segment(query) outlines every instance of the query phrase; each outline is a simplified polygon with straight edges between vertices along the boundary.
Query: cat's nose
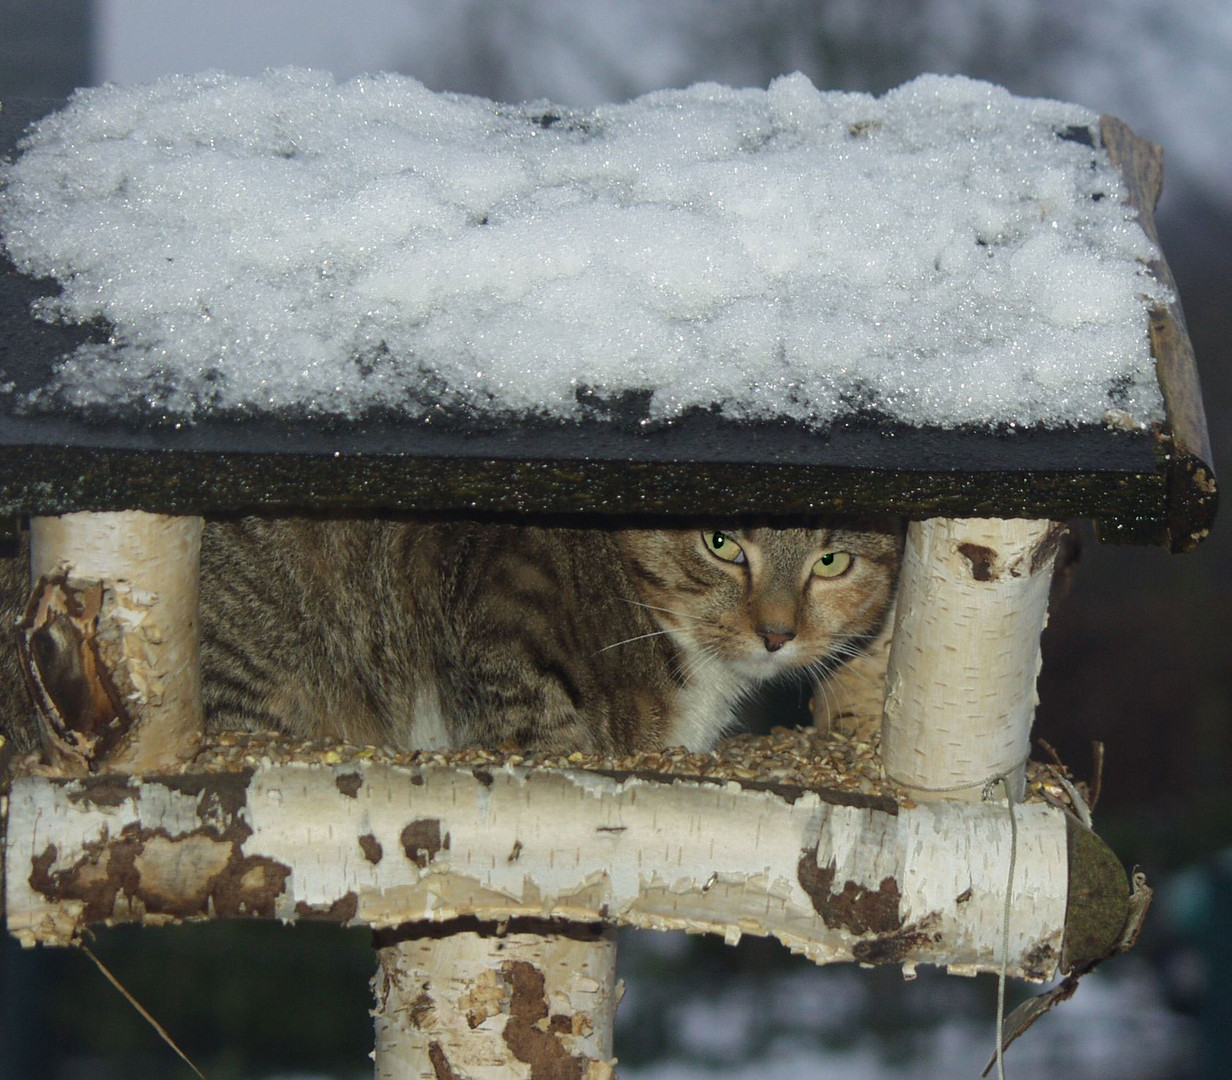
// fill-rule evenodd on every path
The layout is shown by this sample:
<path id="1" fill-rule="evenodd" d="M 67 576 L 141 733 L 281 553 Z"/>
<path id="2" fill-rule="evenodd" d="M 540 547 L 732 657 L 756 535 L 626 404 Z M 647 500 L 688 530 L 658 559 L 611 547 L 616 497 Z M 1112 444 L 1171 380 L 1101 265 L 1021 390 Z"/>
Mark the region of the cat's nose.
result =
<path id="1" fill-rule="evenodd" d="M 776 652 L 797 635 L 792 631 L 781 631 L 764 626 L 759 633 L 765 643 L 766 651 Z"/>

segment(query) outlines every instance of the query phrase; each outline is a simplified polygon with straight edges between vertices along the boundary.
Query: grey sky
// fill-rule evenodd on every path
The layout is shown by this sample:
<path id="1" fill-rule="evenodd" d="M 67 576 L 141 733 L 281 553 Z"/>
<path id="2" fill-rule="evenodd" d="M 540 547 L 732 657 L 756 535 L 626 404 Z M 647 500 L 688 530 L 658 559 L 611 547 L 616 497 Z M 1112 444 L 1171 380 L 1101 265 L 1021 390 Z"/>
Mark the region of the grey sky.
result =
<path id="1" fill-rule="evenodd" d="M 773 76 L 801 69 L 820 87 L 882 91 L 923 71 L 966 74 L 999 82 L 1015 93 L 1057 97 L 1115 114 L 1168 149 L 1172 195 L 1190 184 L 1218 203 L 1232 200 L 1232 147 L 1226 118 L 1232 104 L 1232 5 L 1223 0 L 912 0 L 634 0 L 321 0 L 96 0 L 96 69 L 101 79 L 137 83 L 170 72 L 219 68 L 240 75 L 288 64 L 325 68 L 342 78 L 364 71 L 395 70 L 416 76 L 431 87 L 513 100 L 543 97 L 575 106 L 620 100 L 654 89 L 706 80 L 763 87 Z"/>

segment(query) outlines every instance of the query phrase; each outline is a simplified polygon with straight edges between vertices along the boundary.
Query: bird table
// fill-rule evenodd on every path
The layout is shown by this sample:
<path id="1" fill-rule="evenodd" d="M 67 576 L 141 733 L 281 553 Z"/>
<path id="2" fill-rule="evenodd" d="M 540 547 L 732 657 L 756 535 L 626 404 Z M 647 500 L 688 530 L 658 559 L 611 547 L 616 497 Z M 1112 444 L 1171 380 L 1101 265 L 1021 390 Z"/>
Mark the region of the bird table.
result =
<path id="1" fill-rule="evenodd" d="M 355 410 L 143 407 L 131 394 L 109 413 L 104 367 L 82 383 L 92 396 L 45 404 L 67 357 L 138 349 L 141 340 L 107 319 L 35 318 L 73 279 L 6 256 L 0 282 L 0 510 L 14 531 L 29 522 L 34 595 L 28 620 L 78 616 L 64 648 L 90 654 L 102 690 L 121 688 L 124 708 L 64 709 L 54 693 L 54 664 L 26 656 L 52 769 L 13 778 L 7 816 L 7 926 L 25 942 L 70 942 L 86 923 L 251 916 L 367 923 L 383 933 L 377 1016 L 379 1075 L 468 1075 L 477 1062 L 549 1071 L 572 1057 L 580 1075 L 602 1075 L 611 1055 L 612 939 L 598 924 L 773 935 L 818 961 L 927 962 L 1041 978 L 1083 968 L 1125 944 L 1132 902 L 1123 869 L 1085 825 L 1053 806 L 1021 800 L 1052 562 L 1066 520 L 1091 519 L 1103 541 L 1191 549 L 1209 532 L 1216 507 L 1215 481 L 1192 348 L 1151 216 L 1162 185 L 1160 151 L 1109 116 L 1052 127 L 1057 147 L 1120 174 L 1121 196 L 1155 251 L 1142 264 L 1158 299 L 1140 305 L 1137 327 L 1163 406 L 1147 418 L 1116 408 L 1071 422 L 913 418 L 848 393 L 822 421 L 695 405 L 664 413 L 650 387 L 577 388 L 574 407 L 557 414 L 450 396 L 403 414 L 386 404 Z M 238 772 L 184 770 L 202 735 L 195 629 L 198 545 L 205 516 L 298 513 L 445 513 L 602 524 L 893 516 L 909 520 L 887 675 L 879 760 L 896 798 L 732 775 L 684 778 L 648 765 L 537 769 L 525 761 L 260 760 Z M 582 153 L 620 129 L 644 138 L 664 109 L 777 108 L 774 138 L 806 130 L 812 90 L 790 80 L 750 106 L 712 90 L 635 113 L 489 109 L 483 138 L 564 140 L 551 153 Z M 3 103 L 0 141 L 6 153 L 55 102 Z M 856 147 L 899 121 L 869 103 L 839 104 L 872 110 L 840 133 Z M 964 105 L 986 91 L 942 82 L 915 88 Z"/>

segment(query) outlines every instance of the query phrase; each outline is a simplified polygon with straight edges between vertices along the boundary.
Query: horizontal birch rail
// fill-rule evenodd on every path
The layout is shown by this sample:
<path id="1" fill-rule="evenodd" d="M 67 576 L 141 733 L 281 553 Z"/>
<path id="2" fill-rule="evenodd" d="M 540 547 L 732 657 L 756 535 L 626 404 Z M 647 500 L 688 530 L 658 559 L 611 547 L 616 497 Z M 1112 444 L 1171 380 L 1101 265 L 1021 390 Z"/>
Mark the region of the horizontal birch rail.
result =
<path id="1" fill-rule="evenodd" d="M 555 769 L 289 763 L 236 772 L 71 778 L 22 777 L 14 780 L 9 799 L 6 850 L 8 930 L 25 943 L 68 943 L 87 923 L 157 923 L 220 917 L 322 919 L 381 928 L 466 917 L 492 922 L 524 917 L 717 933 L 730 942 L 745 934 L 772 936 L 818 963 L 933 963 L 965 974 L 999 969 L 1012 831 L 1005 805 L 946 803 L 900 808 L 890 799 L 800 789 Z M 1009 932 L 1009 974 L 1035 981 L 1112 951 L 1125 922 L 1129 889 L 1123 869 L 1101 841 L 1062 811 L 1041 802 L 1014 806 L 1017 840 Z"/>

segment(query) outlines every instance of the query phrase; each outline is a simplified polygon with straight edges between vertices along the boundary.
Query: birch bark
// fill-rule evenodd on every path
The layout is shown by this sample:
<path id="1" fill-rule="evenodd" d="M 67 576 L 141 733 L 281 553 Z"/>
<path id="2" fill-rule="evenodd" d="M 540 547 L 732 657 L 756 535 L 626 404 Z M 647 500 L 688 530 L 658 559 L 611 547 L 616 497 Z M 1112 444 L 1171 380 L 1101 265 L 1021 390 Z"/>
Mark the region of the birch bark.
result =
<path id="1" fill-rule="evenodd" d="M 1045 625 L 1053 560 L 1063 527 L 1047 521 L 986 519 L 931 519 L 910 524 L 904 553 L 889 662 L 881 748 L 886 774 L 922 801 L 940 798 L 978 801 L 990 779 L 1006 777 L 1013 800 L 1021 800 L 1030 729 L 1037 701 L 1035 685 L 1040 665 L 1040 635 Z"/>
<path id="2" fill-rule="evenodd" d="M 64 943 L 87 924 L 234 917 L 321 919 L 386 928 L 471 917 L 486 922 L 530 918 L 715 933 L 732 943 L 745 934 L 772 936 L 816 962 L 934 963 L 965 971 L 999 971 L 1012 836 L 1006 810 L 1000 806 L 946 802 L 901 809 L 888 800 L 793 789 L 779 791 L 679 779 L 669 781 L 545 769 L 276 764 L 245 773 L 68 779 L 18 778 L 9 796 L 7 919 L 9 930 L 27 943 Z M 1070 865 L 1068 815 L 1033 801 L 1016 807 L 1017 843 L 1009 942 L 1009 972 L 1033 980 L 1052 975 L 1070 922 L 1100 896 L 1112 904 L 1093 921 L 1114 937 L 1122 927 L 1128 887 L 1115 858 L 1098 876 Z"/>
<path id="3" fill-rule="evenodd" d="M 31 521 L 31 558 L 32 596 L 19 633 L 23 658 L 40 713 L 41 733 L 49 758 L 65 770 L 79 773 L 104 764 L 111 769 L 136 772 L 164 766 L 192 752 L 203 728 L 197 634 L 198 577 L 201 519 L 129 511 L 37 517 Z"/>
<path id="4" fill-rule="evenodd" d="M 468 921 L 439 927 L 413 928 L 401 935 L 378 935 L 380 965 L 375 980 L 376 1080 L 438 1080 L 448 1077 L 494 1080 L 511 1078 L 558 1077 L 574 1080 L 606 1080 L 613 1075 L 612 1040 L 616 1002 L 614 933 L 589 926 L 554 925 L 541 920 L 523 920 L 502 930 Z"/>

